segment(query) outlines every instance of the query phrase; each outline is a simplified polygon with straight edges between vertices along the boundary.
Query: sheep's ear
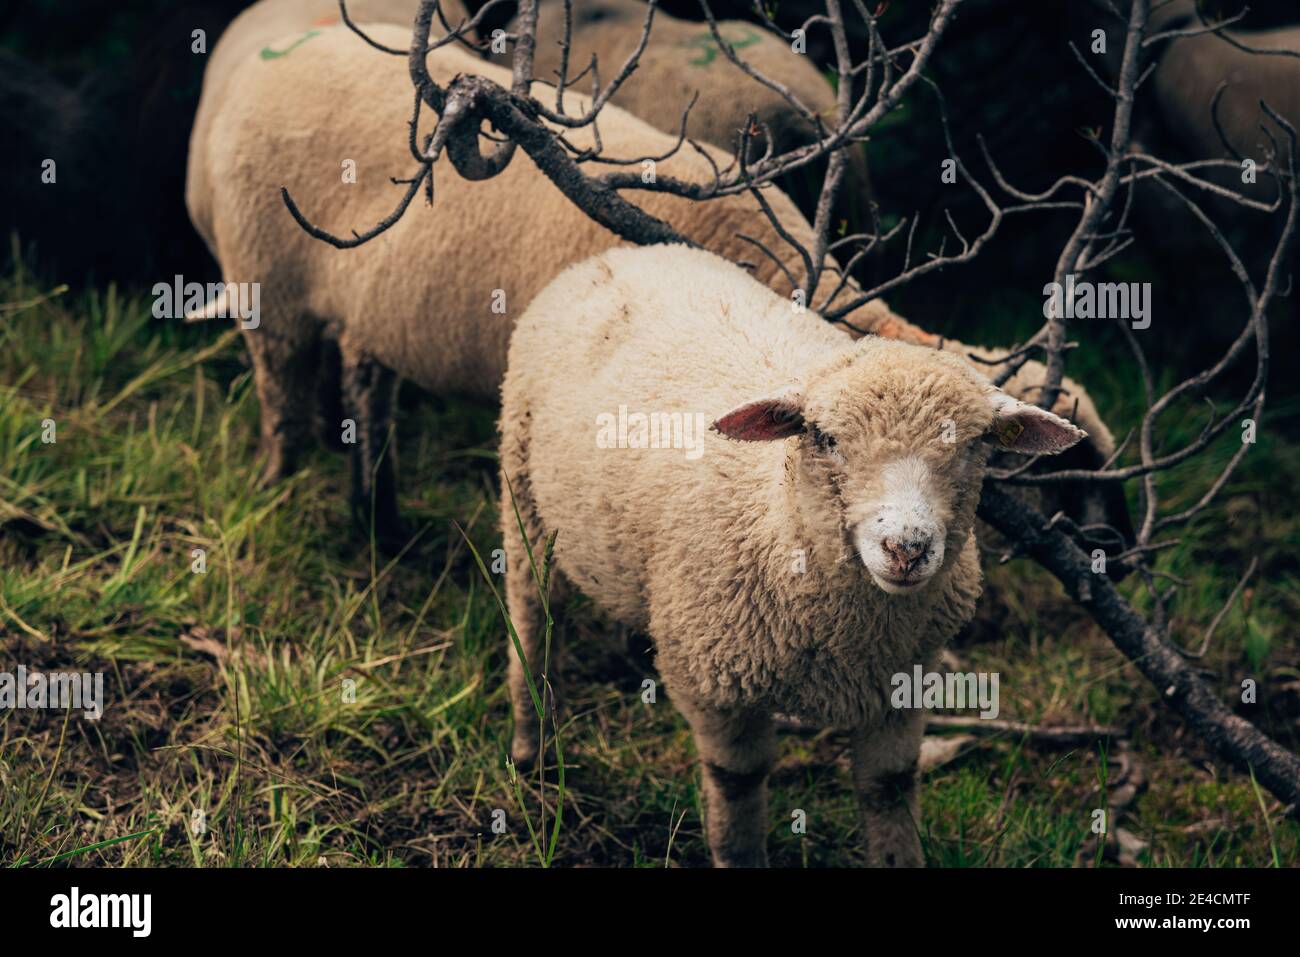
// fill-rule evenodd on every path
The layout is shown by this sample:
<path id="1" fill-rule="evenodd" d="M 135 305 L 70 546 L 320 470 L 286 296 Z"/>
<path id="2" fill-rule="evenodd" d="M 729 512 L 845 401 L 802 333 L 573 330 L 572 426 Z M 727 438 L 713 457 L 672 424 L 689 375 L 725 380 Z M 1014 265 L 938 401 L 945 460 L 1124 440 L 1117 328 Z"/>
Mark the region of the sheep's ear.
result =
<path id="1" fill-rule="evenodd" d="M 713 430 L 728 438 L 746 441 L 767 441 L 783 439 L 803 432 L 802 397 L 793 391 L 775 396 L 746 403 L 719 418 L 712 425 Z"/>
<path id="2" fill-rule="evenodd" d="M 1004 449 L 1025 454 L 1055 454 L 1068 449 L 1087 436 L 1085 432 L 1066 420 L 1052 413 L 1021 401 L 999 390 L 992 390 L 988 395 L 996 416 L 985 435 L 985 440 Z"/>

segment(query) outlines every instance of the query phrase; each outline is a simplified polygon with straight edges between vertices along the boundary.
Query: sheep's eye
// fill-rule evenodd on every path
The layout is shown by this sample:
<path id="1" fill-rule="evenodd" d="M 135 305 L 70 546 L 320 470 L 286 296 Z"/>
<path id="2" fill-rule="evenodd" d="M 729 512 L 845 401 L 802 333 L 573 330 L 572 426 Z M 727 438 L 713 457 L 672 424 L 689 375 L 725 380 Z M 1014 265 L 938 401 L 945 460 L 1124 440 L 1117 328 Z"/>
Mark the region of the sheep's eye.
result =
<path id="1" fill-rule="evenodd" d="M 819 452 L 826 453 L 833 451 L 837 443 L 834 437 L 822 431 L 815 425 L 811 427 L 811 437 L 814 444 Z"/>

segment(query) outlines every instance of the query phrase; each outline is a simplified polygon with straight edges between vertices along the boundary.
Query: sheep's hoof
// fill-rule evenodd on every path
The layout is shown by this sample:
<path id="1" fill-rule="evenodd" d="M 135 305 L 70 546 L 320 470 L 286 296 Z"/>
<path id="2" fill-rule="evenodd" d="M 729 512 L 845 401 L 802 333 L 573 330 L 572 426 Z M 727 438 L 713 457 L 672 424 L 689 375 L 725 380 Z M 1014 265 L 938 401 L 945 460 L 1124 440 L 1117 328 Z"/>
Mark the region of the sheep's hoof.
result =
<path id="1" fill-rule="evenodd" d="M 536 767 L 540 751 L 539 742 L 536 733 L 521 734 L 516 733 L 513 738 L 510 750 L 511 761 L 518 774 L 527 774 L 533 771 Z"/>
<path id="2" fill-rule="evenodd" d="M 713 852 L 713 867 L 721 869 L 726 868 L 730 869 L 739 868 L 753 869 L 769 867 L 767 851 L 765 845 L 749 851 L 732 851 L 724 853 Z"/>
<path id="3" fill-rule="evenodd" d="M 518 774 L 527 774 L 535 770 L 542 751 L 536 732 L 530 733 L 516 733 L 513 737 L 510 750 L 510 759 Z M 553 736 L 548 734 L 545 746 L 545 762 L 548 769 L 559 766 Z"/>
<path id="4" fill-rule="evenodd" d="M 259 487 L 263 489 L 273 487 L 288 477 L 294 471 L 290 458 L 277 448 L 269 449 L 264 448 L 258 455 L 264 462 L 259 478 Z"/>

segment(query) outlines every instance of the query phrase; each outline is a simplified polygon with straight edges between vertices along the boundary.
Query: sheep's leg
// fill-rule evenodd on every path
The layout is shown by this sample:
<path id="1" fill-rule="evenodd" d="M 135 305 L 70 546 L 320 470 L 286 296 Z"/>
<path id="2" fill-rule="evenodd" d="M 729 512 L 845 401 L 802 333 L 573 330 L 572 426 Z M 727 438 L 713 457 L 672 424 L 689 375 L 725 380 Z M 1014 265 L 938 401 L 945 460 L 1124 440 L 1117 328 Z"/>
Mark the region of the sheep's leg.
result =
<path id="1" fill-rule="evenodd" d="M 317 361 L 318 331 L 299 326 L 299 335 L 291 338 L 273 334 L 265 327 L 243 330 L 243 336 L 251 357 L 260 406 L 260 438 L 259 457 L 263 463 L 261 480 L 264 485 L 275 484 L 295 471 L 298 457 L 310 441 L 309 425 L 312 391 Z"/>
<path id="2" fill-rule="evenodd" d="M 327 336 L 322 336 L 320 342 L 319 360 L 316 382 L 315 428 L 318 440 L 324 447 L 337 452 L 345 451 L 346 447 L 342 439 L 343 421 L 346 417 L 342 391 L 342 361 L 340 348 L 336 340 Z"/>
<path id="3" fill-rule="evenodd" d="M 777 753 L 774 725 L 770 715 L 751 711 L 721 711 L 700 707 L 678 698 L 674 702 L 691 725 L 701 762 L 705 796 L 706 824 L 714 865 L 718 867 L 767 867 L 767 780 Z"/>
<path id="4" fill-rule="evenodd" d="M 925 711 L 918 709 L 888 713 L 886 726 L 881 729 L 855 729 L 851 736 L 853 777 L 865 839 L 868 866 L 877 867 L 918 867 L 925 865 L 919 838 L 919 814 L 917 784 L 917 764 L 925 723 Z"/>
<path id="5" fill-rule="evenodd" d="M 352 506 L 354 515 L 364 528 L 369 529 L 373 518 L 375 538 L 385 552 L 393 553 L 406 545 L 410 538 L 398 508 L 396 490 L 396 437 L 392 419 L 398 384 L 398 376 L 345 338 L 340 344 L 343 389 L 348 412 L 355 423 L 355 440 L 351 452 L 352 474 Z"/>
<path id="6" fill-rule="evenodd" d="M 548 650 L 546 638 L 546 617 L 537 583 L 528 565 L 526 552 L 521 543 L 513 549 L 507 544 L 506 602 L 519 645 L 507 634 L 508 683 L 513 715 L 511 759 L 519 770 L 526 771 L 534 767 L 542 750 L 553 745 L 556 715 L 559 709 L 559 692 L 558 663 L 562 649 L 559 630 L 553 627 Z M 529 686 L 533 688 L 541 700 L 542 712 L 540 716 Z"/>
<path id="7" fill-rule="evenodd" d="M 507 608 L 519 645 L 507 634 L 508 683 L 514 722 L 511 757 L 517 767 L 524 771 L 534 766 L 544 744 L 552 740 L 554 716 L 558 708 L 558 660 L 561 652 L 558 629 L 552 628 L 550 648 L 546 648 L 546 615 L 538 580 L 541 574 L 546 534 L 532 506 L 526 479 L 510 478 L 514 494 L 512 506 L 511 491 L 506 482 L 509 464 L 516 459 L 508 446 L 508 440 L 502 440 L 502 525 L 506 562 L 505 587 Z M 552 620 L 557 610 L 555 601 L 562 587 L 557 575 L 551 575 Z M 522 539 L 515 513 L 517 508 L 533 552 L 532 562 Z M 540 717 L 530 687 L 530 677 L 532 687 L 541 699 L 543 708 Z M 537 567 L 537 576 L 533 570 L 533 561 Z"/>

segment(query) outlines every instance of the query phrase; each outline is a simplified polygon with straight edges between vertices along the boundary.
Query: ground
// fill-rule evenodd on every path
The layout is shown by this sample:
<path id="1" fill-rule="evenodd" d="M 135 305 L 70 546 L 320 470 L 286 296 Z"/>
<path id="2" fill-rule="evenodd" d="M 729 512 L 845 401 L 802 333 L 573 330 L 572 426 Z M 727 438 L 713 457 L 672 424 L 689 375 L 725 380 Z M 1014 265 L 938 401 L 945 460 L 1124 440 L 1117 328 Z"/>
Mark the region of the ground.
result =
<path id="1" fill-rule="evenodd" d="M 403 392 L 400 430 L 402 507 L 423 534 L 402 562 L 387 562 L 348 521 L 345 458 L 321 449 L 292 480 L 266 491 L 256 486 L 256 398 L 242 345 L 234 331 L 152 319 L 148 298 L 58 292 L 19 269 L 0 282 L 0 646 L 5 667 L 105 671 L 108 710 L 98 723 L 49 711 L 0 711 L 0 855 L 5 863 L 160 866 L 518 866 L 696 866 L 708 863 L 690 734 L 665 696 L 643 704 L 641 683 L 655 672 L 644 638 L 621 643 L 590 608 L 566 622 L 574 653 L 564 672 L 569 699 L 561 739 L 566 768 L 560 820 L 558 776 L 513 778 L 505 757 L 510 735 L 502 616 L 466 540 L 490 563 L 498 538 L 494 409 Z M 1002 718 L 1042 725 L 1114 725 L 1124 739 L 1049 750 L 1013 733 L 991 736 L 923 780 L 921 837 L 930 866 L 1065 866 L 1109 862 L 1090 831 L 1123 751 L 1142 768 L 1147 785 L 1116 823 L 1142 842 L 1132 862 L 1145 866 L 1291 866 L 1300 855 L 1300 828 L 1249 775 L 1225 770 L 1041 568 L 990 556 L 981 616 L 955 649 L 964 669 L 1000 672 Z M 1189 580 L 1174 608 L 1177 639 L 1194 646 L 1252 555 L 1262 563 L 1249 589 L 1218 627 L 1202 664 L 1226 701 L 1238 701 L 1244 678 L 1258 682 L 1259 703 L 1236 708 L 1294 749 L 1300 708 L 1300 530 L 1291 478 L 1300 466 L 1295 399 L 1271 404 L 1266 427 L 1222 500 L 1160 557 L 1160 568 Z M 772 863 L 781 866 L 840 866 L 857 862 L 857 830 L 841 734 L 786 735 L 770 801 Z M 1079 351 L 1070 362 L 1121 436 L 1140 412 L 1132 368 Z M 1170 506 L 1190 505 L 1212 473 L 1204 460 L 1174 474 Z M 1171 421 L 1168 442 L 1201 428 L 1190 414 Z M 55 421 L 55 442 L 42 442 L 45 419 Z M 1210 459 L 1225 462 L 1233 446 L 1222 442 Z M 1132 579 L 1122 589 L 1145 605 Z M 804 833 L 790 826 L 802 809 Z"/>

